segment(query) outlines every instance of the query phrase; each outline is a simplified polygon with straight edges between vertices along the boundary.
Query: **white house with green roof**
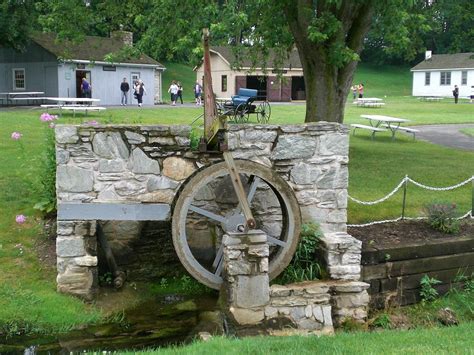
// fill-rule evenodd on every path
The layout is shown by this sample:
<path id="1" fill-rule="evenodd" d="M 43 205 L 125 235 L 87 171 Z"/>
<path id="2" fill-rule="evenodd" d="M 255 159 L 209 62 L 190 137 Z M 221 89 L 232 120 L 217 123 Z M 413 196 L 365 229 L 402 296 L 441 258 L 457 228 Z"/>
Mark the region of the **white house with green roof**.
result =
<path id="1" fill-rule="evenodd" d="M 465 53 L 449 54 L 431 55 L 431 52 L 427 52 L 424 60 L 411 69 L 413 76 L 413 85 L 412 96 L 453 97 L 452 92 L 456 84 L 459 88 L 459 96 L 465 98 L 470 96 L 474 87 L 474 53 Z"/>

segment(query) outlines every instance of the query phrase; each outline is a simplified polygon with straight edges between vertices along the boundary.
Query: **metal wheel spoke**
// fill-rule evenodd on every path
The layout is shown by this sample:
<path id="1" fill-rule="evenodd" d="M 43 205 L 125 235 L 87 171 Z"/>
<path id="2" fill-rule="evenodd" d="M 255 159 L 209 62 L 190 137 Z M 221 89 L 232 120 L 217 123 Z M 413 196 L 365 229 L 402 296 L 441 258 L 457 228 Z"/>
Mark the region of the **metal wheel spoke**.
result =
<path id="1" fill-rule="evenodd" d="M 215 258 L 212 265 L 215 269 L 218 266 L 222 258 L 223 252 L 223 245 L 222 242 L 218 250 Z"/>
<path id="2" fill-rule="evenodd" d="M 249 189 L 249 192 L 247 198 L 249 205 L 251 205 L 252 200 L 255 195 L 258 185 L 261 180 L 259 177 L 255 176 L 253 176 L 253 180 L 251 185 Z"/>
<path id="3" fill-rule="evenodd" d="M 268 243 L 273 244 L 275 244 L 279 246 L 284 247 L 288 244 L 287 243 L 276 238 L 269 236 L 267 236 L 267 239 Z"/>
<path id="4" fill-rule="evenodd" d="M 219 276 L 221 275 L 223 266 L 223 257 L 221 254 L 221 257 L 218 262 L 217 267 L 214 272 L 214 275 Z"/>
<path id="5" fill-rule="evenodd" d="M 224 217 L 216 214 L 212 212 L 208 211 L 196 206 L 190 204 L 189 209 L 192 211 L 199 214 L 209 218 L 210 219 L 214 220 L 220 223 L 226 223 L 227 221 Z"/>

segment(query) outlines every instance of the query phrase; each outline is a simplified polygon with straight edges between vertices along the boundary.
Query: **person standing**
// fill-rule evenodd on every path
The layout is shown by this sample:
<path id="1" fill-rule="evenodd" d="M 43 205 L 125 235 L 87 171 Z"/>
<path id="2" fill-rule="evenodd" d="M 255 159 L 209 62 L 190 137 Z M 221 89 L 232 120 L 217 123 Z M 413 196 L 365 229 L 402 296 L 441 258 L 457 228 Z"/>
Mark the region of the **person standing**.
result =
<path id="1" fill-rule="evenodd" d="M 474 103 L 474 85 L 471 86 L 470 99 L 470 103 Z"/>
<path id="2" fill-rule="evenodd" d="M 194 90 L 195 98 L 196 105 L 201 105 L 202 87 L 197 80 L 194 86 Z"/>
<path id="3" fill-rule="evenodd" d="M 134 94 L 138 102 L 138 106 L 141 107 L 142 105 L 143 99 L 143 95 L 146 95 L 146 91 L 145 86 L 142 80 L 140 78 L 136 83 L 135 87 L 134 88 L 135 94 Z"/>
<path id="4" fill-rule="evenodd" d="M 351 90 L 353 95 L 353 100 L 355 100 L 357 98 L 358 86 L 354 84 L 354 85 L 351 86 Z"/>
<path id="5" fill-rule="evenodd" d="M 130 89 L 129 83 L 128 83 L 126 78 L 124 76 L 123 81 L 120 86 L 121 94 L 121 105 L 125 106 L 127 105 L 127 101 L 128 93 Z"/>
<path id="6" fill-rule="evenodd" d="M 177 83 L 176 85 L 176 81 L 173 80 L 168 90 L 168 94 L 169 92 L 171 96 L 172 105 L 175 106 L 176 104 L 177 97 L 179 89 Z"/>
<path id="7" fill-rule="evenodd" d="M 456 104 L 458 103 L 459 92 L 459 89 L 457 85 L 455 85 L 454 88 L 453 93 L 455 105 Z"/>
<path id="8" fill-rule="evenodd" d="M 363 98 L 364 92 L 364 84 L 360 83 L 358 86 L 358 95 L 359 93 L 358 97 L 360 98 Z"/>
<path id="9" fill-rule="evenodd" d="M 91 98 L 91 86 L 89 82 L 87 81 L 85 77 L 83 77 L 82 80 L 81 85 L 81 89 L 82 97 L 85 98 Z"/>
<path id="10" fill-rule="evenodd" d="M 182 104 L 183 104 L 183 100 L 182 96 L 183 88 L 181 83 L 179 82 L 177 82 L 178 89 L 176 101 L 178 101 L 179 98 L 181 103 Z"/>

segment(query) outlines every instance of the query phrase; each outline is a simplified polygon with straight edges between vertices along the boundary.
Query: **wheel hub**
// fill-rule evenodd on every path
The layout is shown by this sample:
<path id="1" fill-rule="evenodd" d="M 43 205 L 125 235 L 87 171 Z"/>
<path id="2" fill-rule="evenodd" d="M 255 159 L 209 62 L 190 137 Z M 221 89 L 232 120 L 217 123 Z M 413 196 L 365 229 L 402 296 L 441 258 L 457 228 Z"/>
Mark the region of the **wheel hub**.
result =
<path id="1" fill-rule="evenodd" d="M 242 212 L 237 210 L 236 208 L 225 215 L 225 219 L 226 221 L 221 223 L 222 229 L 223 227 L 224 232 L 242 232 L 245 227 L 246 221 L 244 216 Z"/>

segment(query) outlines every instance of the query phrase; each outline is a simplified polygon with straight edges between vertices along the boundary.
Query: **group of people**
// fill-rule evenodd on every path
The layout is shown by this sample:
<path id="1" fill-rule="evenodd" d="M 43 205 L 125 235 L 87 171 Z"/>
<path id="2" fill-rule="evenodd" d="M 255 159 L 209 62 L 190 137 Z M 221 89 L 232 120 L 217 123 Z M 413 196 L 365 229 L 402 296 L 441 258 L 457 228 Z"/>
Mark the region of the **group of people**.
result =
<path id="1" fill-rule="evenodd" d="M 171 103 L 172 106 L 175 106 L 179 98 L 180 101 L 182 105 L 183 103 L 183 96 L 182 98 L 183 88 L 181 82 L 173 80 L 168 90 L 168 93 L 170 93 Z M 194 86 L 194 91 L 195 101 L 196 105 L 201 105 L 202 87 L 199 83 L 200 82 L 196 82 Z"/>
<path id="2" fill-rule="evenodd" d="M 145 86 L 142 80 L 138 78 L 138 80 L 134 82 L 133 87 L 134 92 L 133 94 L 138 103 L 138 106 L 141 107 L 143 103 L 143 95 L 146 95 L 146 91 Z M 122 106 L 126 106 L 128 102 L 128 93 L 130 90 L 130 86 L 126 78 L 123 78 L 123 80 L 120 86 L 121 94 L 121 104 Z"/>
<path id="3" fill-rule="evenodd" d="M 355 84 L 351 86 L 351 89 L 353 96 L 354 101 L 357 97 L 359 98 L 363 98 L 364 92 L 364 84 L 360 83 L 361 84 Z"/>

